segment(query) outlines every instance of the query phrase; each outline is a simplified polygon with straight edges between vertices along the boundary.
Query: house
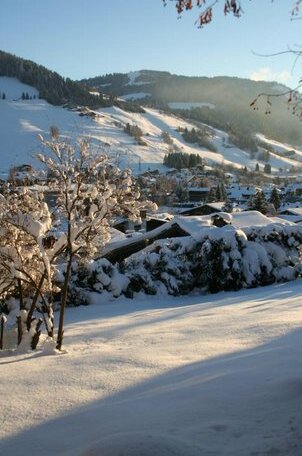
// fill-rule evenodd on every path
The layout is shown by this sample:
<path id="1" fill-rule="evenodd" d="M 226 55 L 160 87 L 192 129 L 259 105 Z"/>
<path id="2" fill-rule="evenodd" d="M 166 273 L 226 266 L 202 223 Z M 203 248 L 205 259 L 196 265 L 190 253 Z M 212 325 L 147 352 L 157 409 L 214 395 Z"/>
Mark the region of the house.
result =
<path id="1" fill-rule="evenodd" d="M 123 233 L 125 233 L 130 230 L 133 231 L 139 231 L 144 228 L 147 232 L 155 229 L 161 226 L 166 223 L 167 223 L 167 219 L 161 219 L 153 217 L 147 217 L 145 221 L 145 223 L 136 223 L 130 222 L 130 224 L 128 220 L 122 220 L 118 222 L 114 225 L 114 228 L 122 232 Z"/>
<path id="2" fill-rule="evenodd" d="M 234 228 L 239 229 L 255 226 L 266 226 L 275 223 L 286 225 L 291 223 L 278 219 L 273 219 L 266 216 L 257 211 L 248 211 L 244 212 L 238 212 L 231 214 L 221 213 L 217 213 L 213 215 L 197 216 L 178 216 L 152 231 L 143 233 L 138 233 L 132 237 L 123 239 L 120 241 L 110 243 L 102 253 L 101 258 L 105 258 L 114 263 L 119 262 L 132 255 L 142 250 L 157 240 L 179 237 L 191 236 L 195 239 L 198 239 L 202 230 L 211 228 L 214 225 L 220 227 L 227 225 L 233 226 Z"/>
<path id="3" fill-rule="evenodd" d="M 294 223 L 298 223 L 302 221 L 302 207 L 292 207 L 294 208 L 289 207 L 284 209 L 279 212 L 279 217 L 283 219 Z"/>
<path id="4" fill-rule="evenodd" d="M 233 202 L 240 203 L 238 204 L 247 202 L 250 198 L 256 194 L 257 190 L 261 190 L 260 188 L 252 186 L 242 186 L 238 184 L 234 184 L 228 189 L 227 194 L 229 199 Z"/>
<path id="5" fill-rule="evenodd" d="M 106 250 L 102 253 L 101 258 L 106 258 L 112 263 L 120 262 L 121 261 L 135 253 L 140 251 L 155 241 L 160 239 L 164 239 L 174 237 L 179 237 L 188 236 L 190 235 L 177 224 L 172 221 L 166 223 L 152 231 L 144 233 L 138 234 L 134 236 L 121 241 L 110 243 Z"/>
<path id="6" fill-rule="evenodd" d="M 180 215 L 185 216 L 192 216 L 207 215 L 223 211 L 223 208 L 225 204 L 225 202 L 218 202 L 216 203 L 208 203 L 184 210 L 184 211 L 180 212 Z"/>
<path id="7" fill-rule="evenodd" d="M 211 190 L 207 187 L 188 187 L 187 192 L 188 190 L 189 197 L 189 201 L 194 202 L 198 202 L 205 201 L 207 198 L 210 191 Z"/>
<path id="8" fill-rule="evenodd" d="M 279 211 L 280 215 L 285 215 L 298 216 L 302 218 L 302 207 L 289 207 Z"/>
<path id="9" fill-rule="evenodd" d="M 31 165 L 27 164 L 25 164 L 18 166 L 14 166 L 10 169 L 9 176 L 9 181 L 17 185 L 29 185 L 33 184 L 35 179 L 34 176 L 34 169 Z"/>
<path id="10" fill-rule="evenodd" d="M 288 194 L 297 196 L 302 195 L 302 183 L 294 183 L 287 185 L 285 189 L 285 193 Z"/>

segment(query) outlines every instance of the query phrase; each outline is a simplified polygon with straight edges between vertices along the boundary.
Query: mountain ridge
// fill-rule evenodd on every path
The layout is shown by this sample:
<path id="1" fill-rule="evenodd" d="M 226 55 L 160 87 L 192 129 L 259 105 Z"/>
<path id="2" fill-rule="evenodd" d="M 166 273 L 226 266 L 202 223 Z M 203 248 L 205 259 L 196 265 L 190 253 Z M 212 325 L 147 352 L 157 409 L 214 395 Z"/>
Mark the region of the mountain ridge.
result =
<path id="1" fill-rule="evenodd" d="M 245 78 L 226 76 L 214 76 L 216 77 L 174 75 L 166 71 L 146 70 L 140 70 L 135 72 L 125 73 L 114 73 L 81 80 L 77 82 L 95 90 L 101 90 L 108 95 L 114 96 L 131 100 L 135 103 L 138 99 L 141 106 L 150 106 L 175 112 L 187 118 L 197 120 L 208 124 L 214 127 L 226 130 L 240 130 L 247 134 L 261 133 L 280 141 L 301 145 L 302 141 L 301 121 L 294 116 L 290 115 L 287 99 L 281 95 L 288 90 L 286 86 L 275 81 L 255 81 Z M 255 110 L 250 105 L 260 92 L 280 95 L 275 98 L 271 115 L 265 115 L 266 109 L 266 97 L 261 98 Z M 174 103 L 195 103 L 200 102 L 205 105 L 195 109 L 179 110 L 169 104 Z"/>
<path id="2" fill-rule="evenodd" d="M 76 105 L 80 104 L 95 108 L 108 105 L 105 100 L 102 94 L 97 97 L 91 94 L 79 83 L 68 78 L 64 78 L 57 73 L 43 66 L 38 64 L 31 60 L 21 58 L 13 54 L 0 50 L 0 76 L 11 77 L 17 78 L 21 82 L 36 88 L 39 93 L 40 98 L 44 99 L 53 105 L 59 105 L 70 104 Z"/>

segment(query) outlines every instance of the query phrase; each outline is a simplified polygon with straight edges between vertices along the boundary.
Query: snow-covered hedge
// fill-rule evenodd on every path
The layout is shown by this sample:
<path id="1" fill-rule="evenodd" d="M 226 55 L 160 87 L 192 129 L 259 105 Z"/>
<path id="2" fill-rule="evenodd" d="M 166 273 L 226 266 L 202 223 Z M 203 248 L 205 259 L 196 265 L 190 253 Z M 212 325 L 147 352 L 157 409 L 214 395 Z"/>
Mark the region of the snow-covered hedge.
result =
<path id="1" fill-rule="evenodd" d="M 176 238 L 158 241 L 146 249 L 128 258 L 121 264 L 112 265 L 108 260 L 102 259 L 92 262 L 88 267 L 82 268 L 75 274 L 73 283 L 77 287 L 101 292 L 105 290 L 110 292 L 116 297 L 123 294 L 131 298 L 137 292 L 143 292 L 147 294 L 166 293 L 172 295 L 187 294 L 196 287 L 212 293 L 224 290 L 237 290 L 244 288 L 266 285 L 278 281 L 286 281 L 296 279 L 302 271 L 300 252 L 302 244 L 302 227 L 298 226 L 272 224 L 262 227 L 253 227 L 243 230 L 239 230 L 230 225 L 220 228 L 213 226 L 201 230 L 199 237 Z"/>

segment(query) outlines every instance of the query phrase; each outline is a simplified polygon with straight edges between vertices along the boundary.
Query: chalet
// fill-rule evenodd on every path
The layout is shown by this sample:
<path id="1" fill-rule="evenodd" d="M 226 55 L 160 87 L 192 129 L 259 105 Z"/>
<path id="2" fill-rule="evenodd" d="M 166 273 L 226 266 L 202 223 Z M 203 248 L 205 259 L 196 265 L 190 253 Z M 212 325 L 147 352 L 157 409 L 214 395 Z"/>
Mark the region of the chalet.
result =
<path id="1" fill-rule="evenodd" d="M 152 177 L 159 176 L 160 173 L 158 169 L 153 169 L 155 170 L 148 170 L 142 173 L 141 172 L 141 176 L 146 177 Z"/>
<path id="2" fill-rule="evenodd" d="M 141 224 L 141 223 L 132 223 L 127 220 L 122 220 L 118 222 L 114 225 L 114 228 L 124 233 L 125 233 L 130 230 L 131 231 L 139 231 L 143 229 L 144 228 L 147 232 L 155 229 L 161 226 L 166 223 L 167 223 L 167 220 L 152 217 L 148 217 L 145 222 L 146 223 Z"/>
<path id="3" fill-rule="evenodd" d="M 178 174 L 178 170 L 174 168 L 169 169 L 167 172 L 166 170 L 166 175 L 169 176 L 176 176 L 174 175 Z"/>
<path id="4" fill-rule="evenodd" d="M 239 204 L 247 202 L 250 198 L 256 194 L 257 190 L 261 190 L 259 188 L 252 186 L 242 186 L 238 184 L 234 184 L 228 189 L 227 194 L 230 201 L 235 202 Z"/>
<path id="5" fill-rule="evenodd" d="M 283 209 L 279 213 L 279 217 L 290 222 L 296 223 L 300 223 L 302 220 L 302 207 L 296 207 L 290 208 L 291 207 Z"/>
<path id="6" fill-rule="evenodd" d="M 207 215 L 223 211 L 223 208 L 225 204 L 225 202 L 218 202 L 216 203 L 208 203 L 190 208 L 185 210 L 181 212 L 180 213 L 181 216 L 196 216 Z"/>
<path id="7" fill-rule="evenodd" d="M 281 215 L 298 216 L 302 218 L 302 207 L 289 207 L 280 211 L 279 214 Z"/>
<path id="8" fill-rule="evenodd" d="M 34 169 L 31 165 L 27 164 L 24 164 L 19 166 L 15 166 L 10 169 L 9 176 L 9 181 L 16 184 L 17 185 L 30 185 L 34 183 Z"/>
<path id="9" fill-rule="evenodd" d="M 189 197 L 189 201 L 194 202 L 198 202 L 205 201 L 207 198 L 210 191 L 211 190 L 207 187 L 190 187 L 186 190 L 188 190 Z"/>
<path id="10" fill-rule="evenodd" d="M 257 211 L 248 211 L 244 212 L 238 212 L 231 214 L 221 213 L 217 213 L 213 215 L 197 216 L 178 216 L 152 231 L 138 234 L 130 238 L 125 238 L 120 241 L 110 243 L 103 252 L 101 257 L 107 259 L 113 263 L 119 262 L 132 255 L 142 250 L 153 243 L 157 240 L 179 237 L 191 236 L 195 239 L 199 238 L 202 230 L 209 229 L 214 225 L 220 227 L 227 225 L 232 226 L 237 229 L 245 228 L 253 226 L 265 226 L 273 223 L 284 224 L 290 224 L 292 223 L 277 219 L 269 218 Z"/>
<path id="11" fill-rule="evenodd" d="M 189 233 L 182 229 L 178 224 L 171 221 L 157 228 L 152 231 L 144 233 L 143 234 L 128 238 L 119 242 L 110 243 L 106 250 L 103 253 L 101 257 L 108 259 L 110 262 L 115 263 L 123 260 L 133 254 L 142 250 L 146 247 L 151 244 L 155 241 L 160 239 L 164 239 L 174 237 L 178 237 L 189 236 Z"/>
<path id="12" fill-rule="evenodd" d="M 289 184 L 285 189 L 285 193 L 289 195 L 293 195 L 298 196 L 302 195 L 302 183 L 291 183 L 293 184 Z"/>

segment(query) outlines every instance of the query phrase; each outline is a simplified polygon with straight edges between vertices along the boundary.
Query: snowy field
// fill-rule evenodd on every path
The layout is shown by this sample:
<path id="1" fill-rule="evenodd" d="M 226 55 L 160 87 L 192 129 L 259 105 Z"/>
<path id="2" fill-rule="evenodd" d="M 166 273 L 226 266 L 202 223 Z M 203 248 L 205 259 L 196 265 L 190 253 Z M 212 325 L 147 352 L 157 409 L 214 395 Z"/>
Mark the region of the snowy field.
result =
<path id="1" fill-rule="evenodd" d="M 294 282 L 234 293 L 173 298 L 143 298 L 132 301 L 124 299 L 111 300 L 94 294 L 94 305 L 67 310 L 66 343 L 67 354 L 46 356 L 41 353 L 18 354 L 1 353 L 0 395 L 1 399 L 0 454 L 14 456 L 211 456 L 302 456 L 302 366 L 301 359 L 302 335 L 301 280 Z"/>
<path id="2" fill-rule="evenodd" d="M 168 115 L 153 109 L 146 109 L 146 113 L 129 113 L 115 107 L 102 109 L 96 112 L 97 119 L 93 120 L 86 116 L 81 116 L 77 113 L 57 106 L 53 106 L 41 99 L 21 100 L 22 92 L 27 93 L 31 96 L 37 96 L 37 91 L 13 78 L 0 77 L 0 93 L 6 92 L 6 100 L 0 100 L 0 136 L 1 140 L 0 157 L 0 177 L 5 176 L 12 165 L 20 165 L 26 163 L 38 165 L 34 157 L 40 150 L 40 144 L 37 138 L 37 134 L 48 135 L 51 126 L 57 126 L 62 135 L 67 136 L 71 141 L 80 136 L 85 136 L 98 146 L 105 148 L 106 152 L 113 157 L 120 166 L 126 166 L 132 168 L 136 172 L 154 168 L 163 169 L 162 163 L 165 154 L 169 152 L 169 145 L 164 142 L 161 135 L 163 131 L 168 132 L 175 145 L 184 153 L 197 153 L 207 160 L 209 164 L 216 163 L 232 164 L 238 167 L 247 166 L 254 170 L 258 160 L 251 160 L 249 153 L 234 147 L 224 147 L 224 142 L 227 137 L 225 132 L 213 129 L 214 134 L 212 141 L 218 152 L 214 153 L 184 141 L 181 134 L 177 131 L 178 127 L 192 129 L 194 125 L 172 115 Z M 270 162 L 273 171 L 277 171 L 281 168 L 288 169 L 292 166 L 300 166 L 301 162 L 289 158 L 271 154 Z M 143 140 L 147 146 L 139 146 L 133 138 L 125 133 L 123 129 L 127 123 L 139 126 L 143 133 Z M 291 146 L 269 142 L 282 151 L 288 151 Z M 297 151 L 297 155 L 302 155 L 302 151 Z"/>

